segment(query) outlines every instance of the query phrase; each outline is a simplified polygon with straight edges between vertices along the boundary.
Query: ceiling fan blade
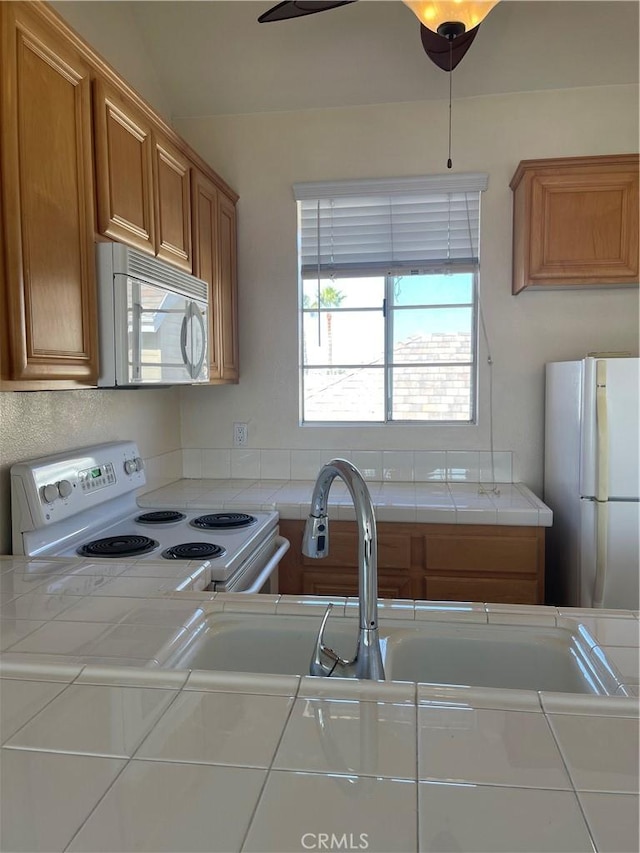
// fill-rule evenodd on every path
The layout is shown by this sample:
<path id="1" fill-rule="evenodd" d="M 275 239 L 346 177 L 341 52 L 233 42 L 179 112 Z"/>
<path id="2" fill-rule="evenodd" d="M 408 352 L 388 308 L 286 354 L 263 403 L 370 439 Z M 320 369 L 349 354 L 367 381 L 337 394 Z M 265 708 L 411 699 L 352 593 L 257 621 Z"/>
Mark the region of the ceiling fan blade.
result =
<path id="1" fill-rule="evenodd" d="M 328 0 L 328 2 L 321 2 L 321 0 L 314 2 L 302 0 L 287 0 L 280 3 L 263 13 L 258 19 L 259 23 L 278 21 L 309 15 L 346 5 L 357 1 L 355 0 Z"/>
<path id="2" fill-rule="evenodd" d="M 451 44 L 449 39 L 434 32 L 421 24 L 420 28 L 423 47 L 428 56 L 438 67 L 447 72 L 454 69 L 463 58 L 476 36 L 480 25 L 454 38 Z M 450 59 L 450 44 L 451 46 L 451 62 Z"/>

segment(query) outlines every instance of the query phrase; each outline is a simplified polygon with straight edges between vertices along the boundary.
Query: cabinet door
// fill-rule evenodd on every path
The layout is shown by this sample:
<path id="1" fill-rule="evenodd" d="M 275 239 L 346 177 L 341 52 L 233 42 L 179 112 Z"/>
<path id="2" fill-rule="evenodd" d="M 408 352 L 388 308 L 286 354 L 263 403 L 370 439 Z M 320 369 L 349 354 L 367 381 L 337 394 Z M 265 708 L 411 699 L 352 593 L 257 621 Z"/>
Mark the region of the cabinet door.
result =
<path id="1" fill-rule="evenodd" d="M 195 275 L 207 282 L 210 286 L 210 378 L 213 383 L 229 383 L 238 381 L 238 347 L 235 207 L 204 174 L 194 169 L 192 178 L 193 270 Z"/>
<path id="2" fill-rule="evenodd" d="M 624 285 L 639 284 L 638 245 L 638 212 L 639 198 L 638 155 L 609 155 L 597 157 L 562 158 L 547 160 L 522 161 L 510 184 L 514 192 L 513 293 L 528 287 L 546 287 Z"/>
<path id="3" fill-rule="evenodd" d="M 94 222 L 89 69 L 79 55 L 22 3 L 2 3 L 0 10 L 2 24 L 3 82 L 1 113 L 2 139 L 1 169 L 4 223 L 5 291 L 8 352 L 4 378 L 15 380 L 73 380 L 94 385 L 97 379 L 97 333 L 94 246 Z"/>
<path id="4" fill-rule="evenodd" d="M 193 274 L 209 284 L 209 369 L 210 381 L 222 380 L 221 328 L 223 323 L 218 273 L 218 192 L 214 184 L 195 168 L 192 174 L 192 199 L 193 253 Z"/>
<path id="5" fill-rule="evenodd" d="M 155 215 L 156 255 L 188 272 L 192 272 L 190 161 L 160 132 L 153 131 L 153 159 L 155 194 Z"/>
<path id="6" fill-rule="evenodd" d="M 155 255 L 151 124 L 117 89 L 100 80 L 95 80 L 93 94 L 97 219 L 99 233 Z"/>
<path id="7" fill-rule="evenodd" d="M 231 382 L 237 382 L 239 378 L 238 313 L 237 298 L 237 240 L 235 204 L 220 192 L 218 199 L 218 271 L 221 324 L 221 341 L 222 379 Z"/>
<path id="8" fill-rule="evenodd" d="M 348 571 L 324 570 L 320 569 L 314 570 L 305 569 L 303 575 L 303 594 L 327 596 L 346 596 L 357 597 L 359 593 L 358 575 L 357 571 Z M 378 597 L 388 599 L 412 599 L 412 595 L 410 578 L 402 575 L 389 572 L 378 572 Z"/>

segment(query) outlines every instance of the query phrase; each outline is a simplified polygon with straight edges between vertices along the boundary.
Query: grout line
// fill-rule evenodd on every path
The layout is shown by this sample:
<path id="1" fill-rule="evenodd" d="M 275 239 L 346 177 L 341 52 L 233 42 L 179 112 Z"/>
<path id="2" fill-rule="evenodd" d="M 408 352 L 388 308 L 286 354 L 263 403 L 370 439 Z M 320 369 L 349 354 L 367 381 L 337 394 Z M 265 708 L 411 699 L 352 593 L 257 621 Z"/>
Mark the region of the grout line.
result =
<path id="1" fill-rule="evenodd" d="M 19 734 L 21 730 L 50 705 L 53 701 L 61 696 L 74 682 L 67 682 L 61 690 L 52 697 L 36 712 L 30 716 L 10 735 L 2 741 L 2 747 L 17 749 L 21 749 L 24 747 L 6 747 L 7 742 L 15 736 Z M 64 682 L 42 682 L 44 681 L 34 679 L 35 683 L 59 684 Z M 27 679 L 14 679 L 18 681 L 27 681 Z"/>
<path id="2" fill-rule="evenodd" d="M 298 688 L 291 704 L 285 720 L 278 740 L 272 755 L 270 763 L 266 770 L 264 779 L 253 809 L 250 815 L 246 830 L 242 838 L 239 849 L 243 850 L 265 790 L 268 781 L 273 768 L 273 764 L 281 744 L 291 716 L 298 700 L 297 695 L 301 683 L 301 679 L 298 680 Z"/>

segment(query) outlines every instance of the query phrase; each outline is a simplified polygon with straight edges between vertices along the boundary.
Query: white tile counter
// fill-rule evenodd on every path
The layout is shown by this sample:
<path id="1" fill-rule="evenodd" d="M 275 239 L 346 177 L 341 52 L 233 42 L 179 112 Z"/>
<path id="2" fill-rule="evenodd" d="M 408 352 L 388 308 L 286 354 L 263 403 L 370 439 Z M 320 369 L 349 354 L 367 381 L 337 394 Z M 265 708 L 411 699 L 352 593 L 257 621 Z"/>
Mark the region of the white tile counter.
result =
<path id="1" fill-rule="evenodd" d="M 368 481 L 368 486 L 379 522 L 393 521 L 460 524 L 552 526 L 552 511 L 524 485 L 519 483 L 499 483 L 495 488 L 475 482 L 388 482 Z M 209 479 L 181 479 L 154 491 L 146 493 L 139 498 L 140 505 L 197 509 L 242 509 L 248 511 L 277 510 L 283 519 L 304 519 L 308 515 L 314 480 Z M 338 479 L 332 486 L 329 497 L 329 513 L 338 520 L 355 520 L 355 514 L 347 487 Z"/>
<path id="2" fill-rule="evenodd" d="M 143 577 L 136 562 L 0 558 L 2 796 L 1 849 L 15 851 L 298 851 L 324 849 L 394 851 L 638 851 L 638 611 L 601 611 L 435 602 L 384 602 L 380 618 L 439 619 L 507 624 L 581 625 L 593 648 L 613 662 L 619 693 L 611 697 L 511 690 L 162 669 L 156 663 L 206 612 L 244 610 L 286 614 L 325 605 L 319 601 L 278 596 L 247 596 L 197 591 L 207 566 L 187 566 L 186 576 L 169 578 L 147 560 Z M 348 616 L 358 611 L 353 600 L 336 598 L 336 609 Z"/>

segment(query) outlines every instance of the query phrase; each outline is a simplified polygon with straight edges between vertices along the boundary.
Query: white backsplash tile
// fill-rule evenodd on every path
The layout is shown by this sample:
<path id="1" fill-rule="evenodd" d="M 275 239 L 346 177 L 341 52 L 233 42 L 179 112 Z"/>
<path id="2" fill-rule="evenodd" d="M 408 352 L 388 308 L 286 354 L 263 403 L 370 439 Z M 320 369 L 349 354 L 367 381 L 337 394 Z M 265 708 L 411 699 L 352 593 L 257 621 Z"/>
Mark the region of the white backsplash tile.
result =
<path id="1" fill-rule="evenodd" d="M 321 467 L 332 459 L 339 458 L 351 461 L 369 482 L 473 482 L 509 484 L 514 481 L 514 461 L 512 451 L 494 451 L 492 468 L 490 451 L 447 450 L 419 451 L 406 450 L 274 449 L 243 449 L 233 448 L 207 449 L 187 448 L 147 460 L 156 486 L 182 476 L 188 478 L 245 478 L 283 480 L 315 480 Z"/>
<path id="2" fill-rule="evenodd" d="M 412 482 L 414 478 L 414 455 L 412 451 L 383 451 L 383 481 L 389 481 Z"/>
<path id="3" fill-rule="evenodd" d="M 480 457 L 478 451 L 451 451 L 447 450 L 446 454 L 447 476 L 447 480 L 455 482 L 478 482 L 480 475 Z"/>
<path id="4" fill-rule="evenodd" d="M 512 483 L 512 452 L 506 452 L 494 451 L 492 468 L 492 455 L 490 451 L 480 451 L 478 455 L 479 457 L 480 482 L 485 483 Z"/>
<path id="5" fill-rule="evenodd" d="M 447 472 L 446 469 L 446 451 L 416 451 L 414 454 L 414 480 L 418 482 L 435 481 L 445 481 Z"/>
<path id="6" fill-rule="evenodd" d="M 260 475 L 261 479 L 280 479 L 289 480 L 291 476 L 291 455 L 289 450 L 260 450 Z"/>
<path id="7" fill-rule="evenodd" d="M 203 471 L 203 450 L 192 448 L 186 448 L 182 450 L 183 473 L 184 478 L 200 478 L 204 476 Z"/>
<path id="8" fill-rule="evenodd" d="M 231 452 L 231 478 L 254 479 L 260 479 L 260 450 L 245 450 L 233 449 Z"/>
<path id="9" fill-rule="evenodd" d="M 353 450 L 351 460 L 352 464 L 359 469 L 366 480 L 376 480 L 378 481 L 383 479 L 383 451 Z"/>
<path id="10" fill-rule="evenodd" d="M 320 450 L 291 450 L 291 478 L 294 480 L 315 480 L 319 470 L 322 465 L 326 461 Z"/>
<path id="11" fill-rule="evenodd" d="M 202 473 L 200 476 L 207 478 L 229 478 L 231 475 L 231 451 L 228 449 L 206 449 L 202 451 Z"/>

